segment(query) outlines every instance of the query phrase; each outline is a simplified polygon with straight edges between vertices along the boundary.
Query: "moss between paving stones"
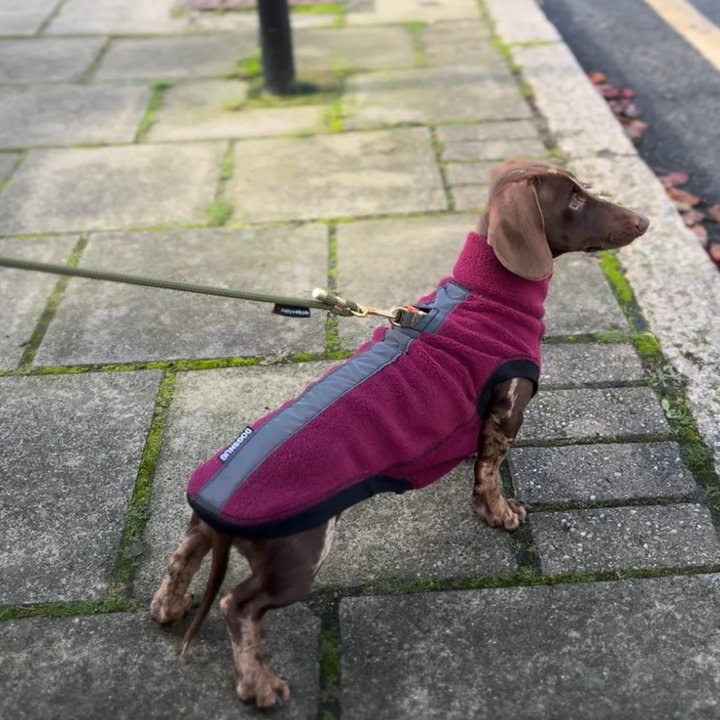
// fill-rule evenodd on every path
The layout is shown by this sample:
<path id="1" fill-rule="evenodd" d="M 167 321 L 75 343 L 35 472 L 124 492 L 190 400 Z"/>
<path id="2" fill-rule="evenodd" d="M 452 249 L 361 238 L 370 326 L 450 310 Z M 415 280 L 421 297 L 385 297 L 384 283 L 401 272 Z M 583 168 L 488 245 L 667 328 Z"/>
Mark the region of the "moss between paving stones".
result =
<path id="1" fill-rule="evenodd" d="M 153 84 L 153 91 L 146 111 L 141 121 L 137 131 L 135 141 L 139 142 L 144 139 L 155 120 L 155 113 L 160 107 L 167 92 L 174 84 L 172 81 L 161 81 Z"/>
<path id="2" fill-rule="evenodd" d="M 158 391 L 153 417 L 143 452 L 132 497 L 125 515 L 125 523 L 118 558 L 108 592 L 108 596 L 112 601 L 126 597 L 134 572 L 135 561 L 140 553 L 139 547 L 142 540 L 143 531 L 149 517 L 153 478 L 161 447 L 167 410 L 173 395 L 176 375 L 171 372 L 166 372 Z"/>
<path id="3" fill-rule="evenodd" d="M 323 629 L 321 633 L 320 650 L 320 662 L 321 676 L 320 680 L 321 700 L 321 717 L 325 720 L 330 720 L 339 717 L 340 711 L 340 646 L 338 624 L 337 602 L 335 602 L 330 618 L 331 625 Z"/>
<path id="4" fill-rule="evenodd" d="M 51 617 L 55 618 L 123 612 L 133 612 L 138 610 L 139 606 L 135 601 L 122 599 L 110 601 L 89 601 L 69 603 L 55 603 L 40 605 L 10 606 L 0 607 L 0 622 L 23 619 L 28 619 L 42 617 Z"/>

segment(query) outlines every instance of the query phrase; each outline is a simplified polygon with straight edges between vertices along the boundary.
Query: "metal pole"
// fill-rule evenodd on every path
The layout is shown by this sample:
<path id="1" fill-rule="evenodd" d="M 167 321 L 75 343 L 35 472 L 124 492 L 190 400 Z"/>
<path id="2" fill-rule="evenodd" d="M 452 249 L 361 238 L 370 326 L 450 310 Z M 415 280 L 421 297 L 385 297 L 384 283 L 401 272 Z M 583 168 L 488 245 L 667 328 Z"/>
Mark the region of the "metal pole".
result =
<path id="1" fill-rule="evenodd" d="M 293 55 L 291 30 L 288 0 L 258 0 L 258 9 L 260 24 L 264 86 L 266 92 L 275 95 L 287 95 L 294 94 L 297 90 Z"/>

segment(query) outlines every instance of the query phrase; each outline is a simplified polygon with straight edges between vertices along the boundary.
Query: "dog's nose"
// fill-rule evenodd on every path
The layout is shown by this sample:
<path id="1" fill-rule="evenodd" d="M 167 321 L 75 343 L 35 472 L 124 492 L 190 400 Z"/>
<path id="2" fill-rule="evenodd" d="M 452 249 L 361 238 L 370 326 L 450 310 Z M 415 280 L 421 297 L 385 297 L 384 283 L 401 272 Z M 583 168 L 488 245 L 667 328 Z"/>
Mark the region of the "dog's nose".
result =
<path id="1" fill-rule="evenodd" d="M 645 217 L 641 215 L 636 215 L 635 226 L 638 232 L 639 236 L 641 236 L 645 233 L 649 226 L 649 220 Z"/>

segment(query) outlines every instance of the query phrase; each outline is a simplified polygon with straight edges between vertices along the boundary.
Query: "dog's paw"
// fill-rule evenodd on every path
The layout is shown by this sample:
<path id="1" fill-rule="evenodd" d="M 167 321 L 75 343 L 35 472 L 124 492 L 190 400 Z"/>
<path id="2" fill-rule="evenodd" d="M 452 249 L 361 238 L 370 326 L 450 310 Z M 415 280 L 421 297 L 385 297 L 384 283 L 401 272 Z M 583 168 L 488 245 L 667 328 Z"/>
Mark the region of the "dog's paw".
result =
<path id="1" fill-rule="evenodd" d="M 472 499 L 472 504 L 475 511 L 482 520 L 491 527 L 498 528 L 502 528 L 510 532 L 517 530 L 520 526 L 526 522 L 528 505 L 522 501 L 512 499 L 508 500 L 504 498 L 492 509 L 485 499 L 478 495 L 474 495 Z"/>
<path id="2" fill-rule="evenodd" d="M 288 684 L 272 672 L 267 666 L 263 665 L 256 671 L 247 671 L 237 685 L 237 694 L 244 703 L 253 703 L 259 708 L 268 710 L 280 708 L 290 697 L 290 689 Z"/>
<path id="3" fill-rule="evenodd" d="M 150 613 L 152 620 L 162 626 L 168 628 L 173 628 L 178 626 L 182 621 L 186 613 L 192 606 L 192 595 L 185 595 L 179 598 L 171 598 L 158 591 L 151 602 Z"/>

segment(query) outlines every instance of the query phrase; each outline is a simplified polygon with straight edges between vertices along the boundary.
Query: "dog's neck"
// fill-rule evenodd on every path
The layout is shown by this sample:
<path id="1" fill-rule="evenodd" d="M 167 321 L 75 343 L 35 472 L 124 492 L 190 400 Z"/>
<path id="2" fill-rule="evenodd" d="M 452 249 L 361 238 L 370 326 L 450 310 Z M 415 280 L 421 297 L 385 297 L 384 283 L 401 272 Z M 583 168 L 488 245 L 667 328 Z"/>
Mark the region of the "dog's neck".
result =
<path id="1" fill-rule="evenodd" d="M 523 279 L 507 270 L 496 257 L 494 252 L 485 238 L 471 231 L 468 236 L 453 270 L 453 279 L 474 292 L 507 306 L 513 307 L 525 313 L 541 319 L 544 315 L 544 303 L 548 293 L 550 278 L 537 281 Z"/>

